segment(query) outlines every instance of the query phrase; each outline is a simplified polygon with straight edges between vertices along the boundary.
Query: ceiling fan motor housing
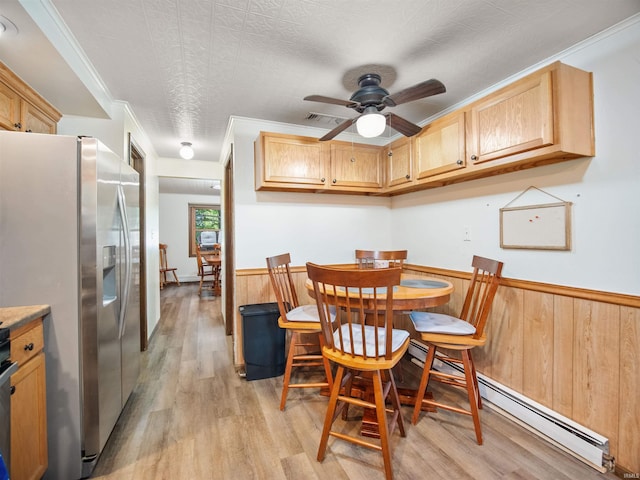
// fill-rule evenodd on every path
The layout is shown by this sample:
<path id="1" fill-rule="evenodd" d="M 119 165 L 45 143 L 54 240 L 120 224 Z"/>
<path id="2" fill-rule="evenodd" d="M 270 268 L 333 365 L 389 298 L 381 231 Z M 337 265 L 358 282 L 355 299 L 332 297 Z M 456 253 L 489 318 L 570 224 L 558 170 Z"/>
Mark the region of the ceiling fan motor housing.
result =
<path id="1" fill-rule="evenodd" d="M 375 106 L 379 112 L 387 106 L 382 102 L 383 98 L 389 95 L 388 91 L 380 86 L 381 76 L 377 74 L 368 73 L 359 77 L 358 82 L 360 89 L 355 92 L 351 97 L 350 100 L 359 104 L 353 108 L 360 113 L 364 111 L 366 107 Z"/>

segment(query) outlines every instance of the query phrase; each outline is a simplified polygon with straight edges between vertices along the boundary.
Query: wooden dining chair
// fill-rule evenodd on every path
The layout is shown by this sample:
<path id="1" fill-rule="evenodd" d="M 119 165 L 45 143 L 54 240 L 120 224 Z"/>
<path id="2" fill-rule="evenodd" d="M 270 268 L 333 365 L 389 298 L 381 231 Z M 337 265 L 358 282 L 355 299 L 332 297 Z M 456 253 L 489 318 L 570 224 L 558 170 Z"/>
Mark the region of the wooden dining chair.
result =
<path id="1" fill-rule="evenodd" d="M 322 344 L 321 329 L 316 304 L 300 305 L 298 299 L 290 268 L 290 253 L 283 254 L 266 258 L 269 276 L 277 301 L 280 313 L 278 323 L 280 327 L 291 332 L 283 382 L 280 406 L 281 412 L 285 409 L 289 388 L 332 388 L 332 376 L 331 367 L 328 360 L 323 357 L 321 349 Z M 320 367 L 324 369 L 325 381 L 291 382 L 293 367 Z"/>
<path id="2" fill-rule="evenodd" d="M 318 461 L 323 461 L 330 436 L 382 452 L 386 479 L 393 479 L 391 460 L 390 437 L 397 425 L 402 437 L 406 436 L 400 408 L 400 402 L 392 370 L 408 349 L 410 339 L 407 331 L 392 328 L 393 316 L 393 287 L 400 284 L 401 268 L 350 270 L 330 268 L 307 263 L 307 274 L 312 283 L 320 318 L 324 343 L 323 355 L 338 366 L 326 414 L 317 457 Z M 375 409 L 379 431 L 379 440 L 365 441 L 363 437 L 349 435 L 342 429 L 331 429 L 340 412 L 346 421 L 349 404 Z M 352 395 L 352 384 L 354 376 L 370 376 L 373 384 L 374 402 L 367 401 Z M 339 313 L 333 321 L 329 313 L 334 311 Z M 390 402 L 390 409 L 386 406 L 387 398 Z M 392 415 L 388 424 L 388 412 Z"/>
<path id="3" fill-rule="evenodd" d="M 216 274 L 215 267 L 206 263 L 202 258 L 201 249 L 200 245 L 196 245 L 196 253 L 198 269 L 199 282 L 199 286 L 198 295 L 201 296 L 203 285 L 205 281 L 206 277 L 211 277 L 212 282 L 211 291 L 215 289 Z"/>
<path id="4" fill-rule="evenodd" d="M 167 244 L 159 243 L 160 261 L 160 288 L 163 289 L 164 285 L 168 283 L 167 280 L 167 273 L 172 273 L 176 284 L 179 286 L 180 284 L 176 273 L 177 269 L 176 267 L 168 267 L 167 260 Z"/>
<path id="5" fill-rule="evenodd" d="M 416 399 L 411 423 L 416 424 L 423 404 L 429 405 L 472 416 L 478 445 L 482 445 L 482 435 L 479 414 L 482 405 L 476 372 L 471 353 L 472 348 L 484 345 L 487 339 L 485 329 L 491 306 L 499 284 L 503 263 L 474 255 L 472 262 L 473 271 L 460 316 L 454 317 L 444 314 L 414 311 L 409 315 L 422 341 L 428 345 L 428 351 Z M 470 410 L 425 398 L 425 393 L 430 379 L 466 389 L 470 406 Z M 443 373 L 432 368 L 437 351 L 437 359 L 464 366 L 464 375 Z M 461 359 L 451 355 L 455 352 L 459 352 Z M 448 349 L 447 353 L 437 349 Z"/>
<path id="6" fill-rule="evenodd" d="M 363 269 L 385 267 L 383 268 L 403 267 L 404 262 L 407 258 L 407 250 L 381 251 L 362 250 L 356 249 L 355 254 L 357 267 Z"/>

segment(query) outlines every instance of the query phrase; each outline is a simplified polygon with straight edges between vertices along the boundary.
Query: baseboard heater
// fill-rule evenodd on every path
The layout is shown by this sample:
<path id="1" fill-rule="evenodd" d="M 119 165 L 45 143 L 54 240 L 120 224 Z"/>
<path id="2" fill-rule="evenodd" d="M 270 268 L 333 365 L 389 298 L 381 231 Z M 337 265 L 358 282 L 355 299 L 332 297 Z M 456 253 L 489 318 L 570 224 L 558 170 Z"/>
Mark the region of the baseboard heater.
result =
<path id="1" fill-rule="evenodd" d="M 487 400 L 487 406 L 504 415 L 592 467 L 603 473 L 614 469 L 614 460 L 609 454 L 609 444 L 608 439 L 540 404 L 481 374 L 477 374 L 481 397 Z M 409 348 L 409 354 L 413 357 L 411 361 L 423 368 L 426 357 L 427 347 L 419 341 L 412 339 Z M 433 368 L 448 373 L 462 373 L 464 369 L 460 365 L 442 360 L 436 356 Z"/>

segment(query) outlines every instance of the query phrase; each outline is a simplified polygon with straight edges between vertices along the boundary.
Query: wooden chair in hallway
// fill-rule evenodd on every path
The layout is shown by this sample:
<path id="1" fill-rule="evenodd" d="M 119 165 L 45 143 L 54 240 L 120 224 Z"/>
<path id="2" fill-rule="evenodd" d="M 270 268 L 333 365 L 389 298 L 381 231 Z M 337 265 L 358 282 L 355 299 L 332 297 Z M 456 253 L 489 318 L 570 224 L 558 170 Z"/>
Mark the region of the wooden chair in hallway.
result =
<path id="1" fill-rule="evenodd" d="M 332 386 L 332 374 L 329 362 L 321 353 L 322 340 L 320 335 L 321 329 L 316 305 L 299 305 L 297 294 L 290 270 L 290 254 L 286 253 L 266 259 L 271 284 L 277 299 L 280 315 L 278 322 L 280 327 L 291 332 L 290 340 L 285 369 L 280 406 L 280 411 L 285 409 L 289 388 L 319 388 Z M 291 383 L 292 371 L 294 367 L 320 367 L 324 368 L 325 381 L 317 382 Z"/>
<path id="2" fill-rule="evenodd" d="M 393 316 L 393 287 L 400 284 L 401 268 L 357 269 L 350 270 L 330 268 L 307 263 L 308 276 L 312 282 L 319 313 L 324 343 L 322 351 L 324 356 L 338 365 L 326 414 L 317 457 L 318 461 L 323 461 L 330 436 L 382 452 L 385 474 L 388 480 L 393 477 L 391 461 L 390 436 L 397 425 L 403 438 L 405 433 L 398 394 L 392 370 L 408 349 L 410 339 L 407 331 L 392 328 Z M 341 412 L 346 420 L 349 404 L 375 409 L 379 431 L 379 440 L 366 441 L 365 437 L 348 435 L 343 428 L 333 430 L 332 426 Z M 352 394 L 352 381 L 357 376 L 371 376 L 375 401 L 370 402 Z M 329 313 L 333 311 L 339 312 L 333 321 Z M 389 423 L 386 416 L 389 412 L 391 416 Z"/>
<path id="3" fill-rule="evenodd" d="M 403 264 L 407 257 L 407 250 L 383 251 L 357 250 L 355 251 L 356 263 L 360 269 L 374 268 L 380 268 L 381 266 L 385 268 L 403 267 Z"/>
<path id="4" fill-rule="evenodd" d="M 476 372 L 471 353 L 472 348 L 486 344 L 485 327 L 494 297 L 498 287 L 503 263 L 495 260 L 474 256 L 472 261 L 473 271 L 460 316 L 456 318 L 448 315 L 435 313 L 414 311 L 410 315 L 412 321 L 423 342 L 427 343 L 428 351 L 416 398 L 412 419 L 412 423 L 416 425 L 423 403 L 462 414 L 470 415 L 473 419 L 477 442 L 482 445 L 482 438 L 479 411 L 482 407 Z M 434 380 L 447 384 L 463 388 L 467 391 L 470 410 L 424 398 L 430 380 Z M 436 352 L 440 353 L 436 358 L 463 365 L 465 376 L 444 373 L 433 369 Z M 453 357 L 450 352 L 445 353 L 438 349 L 460 352 L 461 358 Z"/>
<path id="5" fill-rule="evenodd" d="M 214 266 L 206 263 L 202 258 L 201 249 L 200 245 L 196 245 L 196 254 L 198 269 L 198 275 L 200 279 L 199 286 L 198 295 L 201 296 L 204 282 L 207 277 L 211 277 L 211 281 L 212 281 L 210 289 L 213 291 L 216 287 L 217 273 Z"/>
<path id="6" fill-rule="evenodd" d="M 173 274 L 174 281 L 179 287 L 180 283 L 176 274 L 177 268 L 173 267 L 168 267 L 167 260 L 167 244 L 159 243 L 160 261 L 160 288 L 163 289 L 164 285 L 168 283 L 167 278 L 167 273 Z"/>

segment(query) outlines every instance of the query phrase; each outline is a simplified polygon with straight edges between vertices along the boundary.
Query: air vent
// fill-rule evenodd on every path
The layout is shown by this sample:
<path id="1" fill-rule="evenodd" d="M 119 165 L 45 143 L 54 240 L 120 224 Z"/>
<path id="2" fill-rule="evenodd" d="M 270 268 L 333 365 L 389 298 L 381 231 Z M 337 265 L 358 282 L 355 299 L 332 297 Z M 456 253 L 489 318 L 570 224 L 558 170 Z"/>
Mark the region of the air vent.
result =
<path id="1" fill-rule="evenodd" d="M 318 124 L 325 125 L 335 126 L 340 124 L 348 119 L 345 117 L 341 117 L 324 114 L 314 112 L 310 112 L 306 115 L 305 119 Z"/>

